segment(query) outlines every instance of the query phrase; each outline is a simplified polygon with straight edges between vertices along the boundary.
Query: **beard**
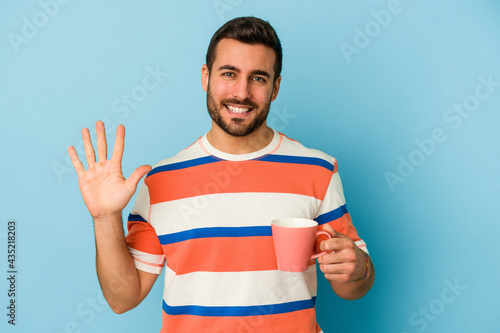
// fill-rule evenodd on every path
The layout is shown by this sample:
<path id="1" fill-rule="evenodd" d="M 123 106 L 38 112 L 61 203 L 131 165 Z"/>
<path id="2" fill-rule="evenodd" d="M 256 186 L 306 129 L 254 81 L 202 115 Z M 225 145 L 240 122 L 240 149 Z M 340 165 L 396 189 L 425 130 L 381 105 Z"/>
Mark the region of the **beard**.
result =
<path id="1" fill-rule="evenodd" d="M 247 136 L 252 133 L 261 126 L 266 120 L 269 113 L 271 101 L 263 105 L 259 112 L 258 107 L 255 103 L 247 99 L 243 100 L 233 99 L 224 99 L 218 104 L 215 100 L 211 92 L 209 83 L 207 90 L 207 108 L 211 118 L 223 131 L 232 136 L 239 137 Z M 252 108 L 252 112 L 258 113 L 249 124 L 244 124 L 247 120 L 246 118 L 232 117 L 229 122 L 225 121 L 221 114 L 226 108 L 225 104 L 235 104 L 246 105 Z"/>

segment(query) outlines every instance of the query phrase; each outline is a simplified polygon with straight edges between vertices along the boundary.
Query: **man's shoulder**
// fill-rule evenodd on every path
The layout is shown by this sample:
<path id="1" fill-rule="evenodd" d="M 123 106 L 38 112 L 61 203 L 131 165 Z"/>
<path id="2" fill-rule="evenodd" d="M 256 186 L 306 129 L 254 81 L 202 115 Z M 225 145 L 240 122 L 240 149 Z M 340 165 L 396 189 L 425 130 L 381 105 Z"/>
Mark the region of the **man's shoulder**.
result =
<path id="1" fill-rule="evenodd" d="M 324 160 L 332 164 L 336 164 L 336 158 L 320 150 L 303 145 L 302 143 L 287 136 L 282 133 L 280 133 L 283 139 L 280 147 L 277 152 L 278 154 L 289 155 L 304 157 L 315 158 Z"/>

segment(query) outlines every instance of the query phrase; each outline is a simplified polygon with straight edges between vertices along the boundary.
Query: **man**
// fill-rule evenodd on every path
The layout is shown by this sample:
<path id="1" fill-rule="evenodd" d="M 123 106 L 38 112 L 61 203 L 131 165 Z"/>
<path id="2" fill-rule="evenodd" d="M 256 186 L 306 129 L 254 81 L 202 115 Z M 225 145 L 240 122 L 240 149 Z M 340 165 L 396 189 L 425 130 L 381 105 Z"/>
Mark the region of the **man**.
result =
<path id="1" fill-rule="evenodd" d="M 279 93 L 282 52 L 279 39 L 269 23 L 253 17 L 233 19 L 219 29 L 213 37 L 209 46 L 206 65 L 202 66 L 202 86 L 207 94 L 207 107 L 212 120 L 212 130 L 175 156 L 160 162 L 152 168 L 146 165 L 137 168 L 127 180 L 121 173 L 121 159 L 124 147 L 124 127 L 118 126 L 112 159 L 107 160 L 107 147 L 103 122 L 97 122 L 97 163 L 88 130 L 81 131 L 89 167 L 86 172 L 73 147 L 69 147 L 69 153 L 77 173 L 83 198 L 94 220 L 97 256 L 96 263 L 98 277 L 106 299 L 115 313 L 122 313 L 135 307 L 145 298 L 166 263 L 162 332 L 322 332 L 316 322 L 314 303 L 316 292 L 316 266 L 312 263 L 305 272 L 294 273 L 278 271 L 274 253 L 270 224 L 273 219 L 283 217 L 298 217 L 315 219 L 333 238 L 319 242 L 318 250 L 330 252 L 318 258 L 320 268 L 336 294 L 345 299 L 357 299 L 366 294 L 373 284 L 374 270 L 364 243 L 358 236 L 347 211 L 335 159 L 319 151 L 307 148 L 268 127 L 266 121 L 270 106 Z M 121 220 L 122 212 L 134 193 L 139 181 L 146 173 L 128 223 L 129 233 L 124 238 Z"/>

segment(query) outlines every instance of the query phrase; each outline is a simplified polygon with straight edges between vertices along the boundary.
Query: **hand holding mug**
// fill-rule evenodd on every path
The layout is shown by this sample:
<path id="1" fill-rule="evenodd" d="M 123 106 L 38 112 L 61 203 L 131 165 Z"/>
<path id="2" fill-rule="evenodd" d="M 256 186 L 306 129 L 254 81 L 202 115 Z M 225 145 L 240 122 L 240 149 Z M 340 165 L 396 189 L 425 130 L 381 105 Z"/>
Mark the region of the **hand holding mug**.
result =
<path id="1" fill-rule="evenodd" d="M 330 225 L 325 224 L 323 228 L 331 234 L 331 238 L 320 242 L 320 250 L 329 252 L 318 258 L 319 268 L 324 274 L 326 279 L 333 282 L 347 283 L 359 281 L 365 277 L 367 273 L 367 257 L 361 249 L 357 247 L 353 240 L 346 235 L 335 231 Z"/>

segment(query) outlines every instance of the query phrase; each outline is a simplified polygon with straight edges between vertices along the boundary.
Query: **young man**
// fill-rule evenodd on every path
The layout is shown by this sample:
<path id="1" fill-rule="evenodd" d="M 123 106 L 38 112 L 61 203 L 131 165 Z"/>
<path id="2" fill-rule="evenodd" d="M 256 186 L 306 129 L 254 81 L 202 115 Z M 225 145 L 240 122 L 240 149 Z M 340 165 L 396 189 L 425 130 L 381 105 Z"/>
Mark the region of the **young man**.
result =
<path id="1" fill-rule="evenodd" d="M 319 151 L 307 148 L 268 127 L 266 121 L 270 106 L 279 92 L 282 53 L 279 39 L 269 23 L 253 17 L 233 19 L 219 29 L 212 38 L 207 54 L 207 64 L 202 66 L 202 86 L 207 94 L 207 107 L 212 120 L 212 130 L 175 156 L 160 162 L 152 168 L 146 165 L 137 168 L 127 180 L 121 172 L 121 159 L 124 147 L 124 127 L 119 125 L 112 159 L 106 160 L 107 147 L 103 122 L 97 122 L 97 162 L 87 128 L 82 133 L 89 168 L 85 171 L 72 146 L 68 150 L 76 170 L 83 198 L 94 220 L 97 252 L 97 273 L 104 295 L 114 312 L 121 313 L 134 308 L 145 298 L 164 267 L 165 271 L 162 332 L 322 332 L 316 322 L 314 303 L 316 295 L 316 266 L 312 263 L 305 272 L 294 273 L 278 271 L 273 246 L 270 223 L 273 219 L 283 217 L 300 217 L 316 220 L 333 238 L 319 242 L 319 250 L 330 252 L 317 259 L 322 272 L 336 294 L 346 299 L 359 299 L 371 288 L 374 278 L 374 270 L 364 243 L 358 236 L 347 211 L 335 159 Z M 147 172 L 128 222 L 129 233 L 124 238 L 121 220 L 122 211 L 133 195 L 139 181 Z"/>

